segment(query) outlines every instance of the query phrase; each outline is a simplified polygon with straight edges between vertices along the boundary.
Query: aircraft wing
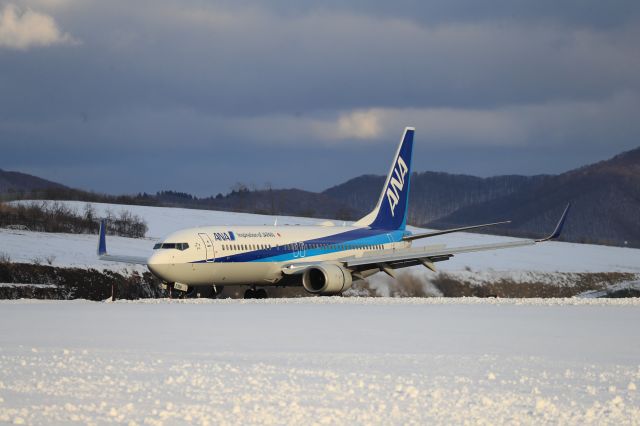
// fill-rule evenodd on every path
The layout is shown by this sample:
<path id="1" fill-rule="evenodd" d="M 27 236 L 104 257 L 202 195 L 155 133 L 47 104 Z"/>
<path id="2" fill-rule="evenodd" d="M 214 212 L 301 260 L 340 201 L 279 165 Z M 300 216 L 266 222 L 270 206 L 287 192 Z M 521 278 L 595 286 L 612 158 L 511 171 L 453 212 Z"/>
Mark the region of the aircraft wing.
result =
<path id="1" fill-rule="evenodd" d="M 435 272 L 434 263 L 447 260 L 458 254 L 520 247 L 534 245 L 541 242 L 557 239 L 560 235 L 570 208 L 570 203 L 565 209 L 553 232 L 548 236 L 539 240 L 523 239 L 509 242 L 447 248 L 441 245 L 429 247 L 398 249 L 389 249 L 377 252 L 367 253 L 360 256 L 351 256 L 336 260 L 353 272 L 356 278 L 360 271 L 378 269 L 394 277 L 394 269 L 413 266 L 421 264 Z M 302 274 L 306 269 L 323 262 L 302 262 L 286 265 L 282 270 L 284 274 L 291 275 Z"/>
<path id="2" fill-rule="evenodd" d="M 345 266 L 356 273 L 363 270 L 378 268 L 389 275 L 394 276 L 393 269 L 417 265 L 421 264 L 435 272 L 434 263 L 447 260 L 457 254 L 502 249 L 521 247 L 556 239 L 560 236 L 563 227 L 570 207 L 568 203 L 554 230 L 549 236 L 536 240 L 521 240 L 509 242 L 448 248 L 431 247 L 388 250 L 377 253 L 366 254 L 360 257 L 353 257 L 341 259 Z"/>
<path id="3" fill-rule="evenodd" d="M 356 271 L 378 268 L 383 271 L 392 276 L 394 275 L 390 270 L 422 264 L 428 268 L 435 271 L 434 263 L 447 260 L 457 254 L 502 249 L 519 247 L 532 245 L 536 244 L 537 240 L 521 240 L 511 242 L 469 246 L 438 249 L 435 250 L 429 247 L 421 248 L 416 248 L 387 250 L 381 253 L 341 259 L 344 265 L 351 270 Z"/>
<path id="4" fill-rule="evenodd" d="M 475 229 L 492 226 L 511 223 L 511 221 L 503 221 L 499 222 L 468 226 L 436 231 L 425 233 L 408 235 L 402 238 L 405 241 L 410 241 L 442 235 L 452 233 L 465 231 Z"/>

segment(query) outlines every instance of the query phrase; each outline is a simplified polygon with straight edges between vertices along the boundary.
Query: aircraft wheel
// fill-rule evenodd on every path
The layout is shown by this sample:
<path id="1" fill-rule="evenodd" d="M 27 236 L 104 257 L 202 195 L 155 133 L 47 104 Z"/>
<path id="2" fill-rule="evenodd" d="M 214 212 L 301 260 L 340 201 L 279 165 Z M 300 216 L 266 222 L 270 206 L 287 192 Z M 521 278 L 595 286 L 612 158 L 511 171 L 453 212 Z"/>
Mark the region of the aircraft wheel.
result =
<path id="1" fill-rule="evenodd" d="M 216 299 L 221 294 L 224 289 L 224 286 L 214 286 L 213 289 L 213 293 L 212 298 Z"/>
<path id="2" fill-rule="evenodd" d="M 252 289 L 247 289 L 244 294 L 244 299 L 252 299 L 256 298 L 256 291 L 255 291 Z"/>
<path id="3" fill-rule="evenodd" d="M 267 299 L 268 297 L 267 291 L 264 289 L 257 289 L 255 293 L 255 298 L 258 299 Z"/>

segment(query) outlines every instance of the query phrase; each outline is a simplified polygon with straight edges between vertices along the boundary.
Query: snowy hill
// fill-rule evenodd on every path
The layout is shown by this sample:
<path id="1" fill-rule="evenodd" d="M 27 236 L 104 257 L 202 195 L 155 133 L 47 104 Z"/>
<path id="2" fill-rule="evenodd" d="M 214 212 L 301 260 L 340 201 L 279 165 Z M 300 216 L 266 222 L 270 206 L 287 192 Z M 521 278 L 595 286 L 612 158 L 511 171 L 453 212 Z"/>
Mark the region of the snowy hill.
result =
<path id="1" fill-rule="evenodd" d="M 437 265 L 442 271 L 452 271 L 462 274 L 493 274 L 507 271 L 512 276 L 533 272 L 545 273 L 564 272 L 623 272 L 640 273 L 640 250 L 636 249 L 558 242 L 549 242 L 535 246 L 462 255 Z M 149 227 L 147 239 L 133 239 L 108 236 L 109 250 L 114 253 L 138 255 L 150 254 L 153 244 L 167 234 L 183 228 L 204 225 L 273 225 L 276 218 L 272 216 L 176 208 L 119 205 L 91 203 L 99 215 L 106 215 L 108 210 L 116 214 L 123 210 L 127 210 L 143 218 Z M 99 261 L 95 255 L 97 240 L 96 235 L 53 234 L 0 229 L 0 251 L 10 256 L 13 261 L 30 263 L 51 261 L 51 265 L 103 268 L 114 270 L 126 269 L 126 265 Z M 416 246 L 427 244 L 446 244 L 451 247 L 517 240 L 515 238 L 467 233 L 458 233 L 417 241 Z M 278 226 L 310 225 L 320 223 L 319 219 L 288 217 L 277 217 Z M 87 203 L 70 201 L 66 205 L 81 211 Z M 412 268 L 417 273 L 430 273 L 422 268 Z M 413 232 L 425 229 L 412 228 Z"/>

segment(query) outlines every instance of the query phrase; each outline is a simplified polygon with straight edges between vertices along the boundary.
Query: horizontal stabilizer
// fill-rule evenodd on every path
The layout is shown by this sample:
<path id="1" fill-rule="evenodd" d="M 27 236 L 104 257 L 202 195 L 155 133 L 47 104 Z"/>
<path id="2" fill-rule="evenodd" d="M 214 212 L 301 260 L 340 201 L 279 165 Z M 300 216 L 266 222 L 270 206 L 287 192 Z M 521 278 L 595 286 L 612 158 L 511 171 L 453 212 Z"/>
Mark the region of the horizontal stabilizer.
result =
<path id="1" fill-rule="evenodd" d="M 123 263 L 136 264 L 147 265 L 147 258 L 139 256 L 115 255 L 110 255 L 107 253 L 106 240 L 106 223 L 104 219 L 100 221 L 99 238 L 97 250 L 97 255 L 100 260 L 118 262 Z"/>
<path id="2" fill-rule="evenodd" d="M 99 234 L 99 239 L 97 251 L 98 256 L 101 256 L 106 255 L 107 251 L 106 246 L 106 222 L 103 218 L 100 223 Z"/>
<path id="3" fill-rule="evenodd" d="M 99 256 L 100 260 L 123 263 L 134 264 L 146 265 L 148 259 L 145 257 L 136 256 L 118 255 L 110 255 L 107 254 Z"/>

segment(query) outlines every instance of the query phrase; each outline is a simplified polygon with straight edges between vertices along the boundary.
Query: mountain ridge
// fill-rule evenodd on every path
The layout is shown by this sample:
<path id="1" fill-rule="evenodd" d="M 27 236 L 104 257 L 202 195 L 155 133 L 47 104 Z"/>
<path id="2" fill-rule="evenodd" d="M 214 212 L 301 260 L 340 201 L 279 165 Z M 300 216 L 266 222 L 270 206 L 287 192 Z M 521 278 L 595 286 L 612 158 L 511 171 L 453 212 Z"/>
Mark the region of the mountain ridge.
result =
<path id="1" fill-rule="evenodd" d="M 413 225 L 431 228 L 447 228 L 510 219 L 513 223 L 482 231 L 516 236 L 539 237 L 550 231 L 568 202 L 573 202 L 573 207 L 562 238 L 568 241 L 589 242 L 623 246 L 640 247 L 640 225 L 638 219 L 640 208 L 640 147 L 618 154 L 612 158 L 554 175 L 537 175 L 533 176 L 507 175 L 483 178 L 469 175 L 427 171 L 412 174 L 408 222 Z M 9 198 L 65 199 L 87 201 L 179 207 L 268 214 L 355 220 L 369 212 L 377 201 L 386 176 L 369 174 L 356 177 L 318 193 L 294 188 L 250 190 L 247 186 L 239 184 L 227 194 L 201 198 L 175 191 L 162 191 L 152 195 L 145 193 L 127 196 L 112 196 L 77 190 L 23 173 L 0 171 L 0 181 L 9 172 L 31 182 L 33 186 L 51 184 L 42 188 L 18 191 L 14 189 Z M 8 192 L 0 184 L 0 194 Z"/>
<path id="2" fill-rule="evenodd" d="M 49 188 L 67 188 L 64 185 L 29 174 L 13 171 L 6 171 L 0 168 L 0 193 L 27 191 L 31 191 Z"/>

